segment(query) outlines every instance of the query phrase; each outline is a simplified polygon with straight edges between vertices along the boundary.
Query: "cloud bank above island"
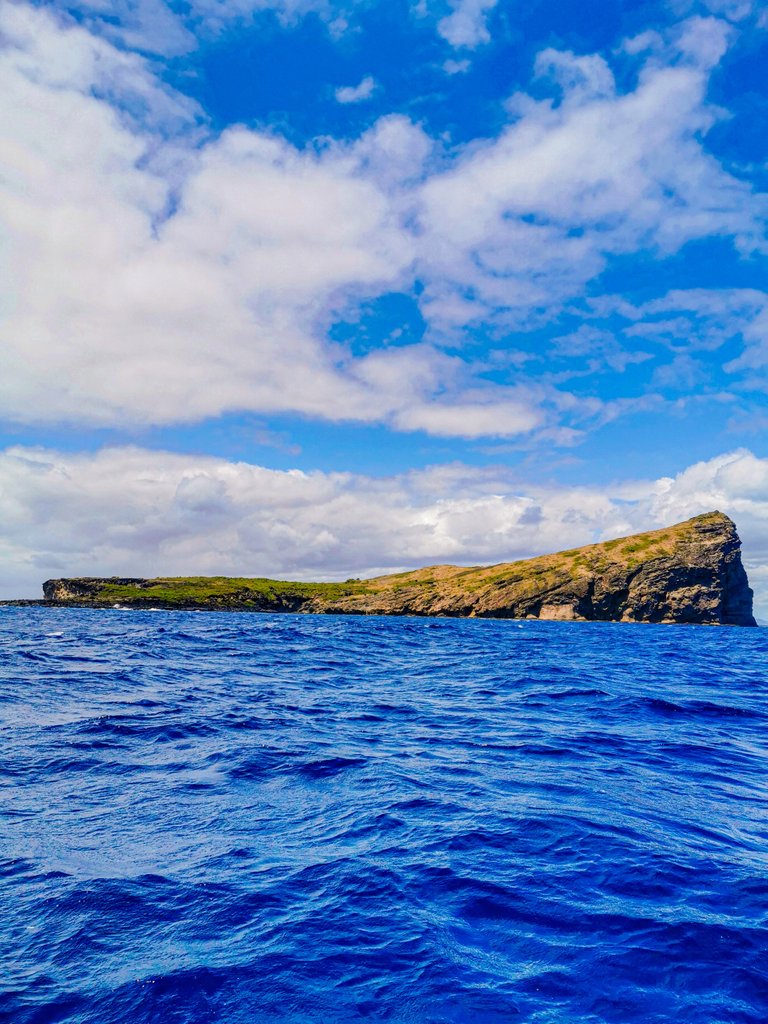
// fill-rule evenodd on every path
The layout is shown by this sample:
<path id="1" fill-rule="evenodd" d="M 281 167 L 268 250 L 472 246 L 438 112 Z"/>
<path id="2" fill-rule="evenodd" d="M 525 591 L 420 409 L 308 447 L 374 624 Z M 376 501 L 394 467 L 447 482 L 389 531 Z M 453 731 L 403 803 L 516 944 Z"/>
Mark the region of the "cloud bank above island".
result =
<path id="1" fill-rule="evenodd" d="M 483 470 L 452 464 L 380 479 L 348 473 L 277 471 L 254 465 L 133 448 L 106 449 L 86 456 L 19 447 L 0 453 L 0 512 L 5 526 L 1 551 L 11 595 L 39 596 L 42 579 L 62 575 L 187 575 L 229 575 L 337 579 L 396 571 L 444 562 L 471 564 L 513 560 L 660 527 L 718 508 L 734 516 L 743 541 L 745 563 L 757 595 L 757 614 L 768 618 L 768 539 L 763 528 L 768 514 L 768 461 L 741 449 L 689 467 L 674 478 L 624 482 L 611 487 L 521 487 L 509 472 Z"/>

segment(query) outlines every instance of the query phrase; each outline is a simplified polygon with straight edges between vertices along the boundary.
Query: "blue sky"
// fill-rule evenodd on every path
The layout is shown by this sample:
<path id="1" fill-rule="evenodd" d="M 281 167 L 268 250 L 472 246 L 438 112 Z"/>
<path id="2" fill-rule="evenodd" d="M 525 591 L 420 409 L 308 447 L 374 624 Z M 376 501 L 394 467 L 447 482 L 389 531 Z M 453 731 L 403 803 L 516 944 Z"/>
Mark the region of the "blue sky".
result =
<path id="1" fill-rule="evenodd" d="M 74 1 L 45 4 L 9 3 L 0 13 L 0 98 L 6 130 L 0 181 L 0 342 L 6 355 L 0 390 L 0 471 L 5 528 L 0 544 L 4 595 L 36 594 L 42 577 L 60 574 L 227 572 L 333 578 L 437 561 L 496 561 L 647 528 L 720 506 L 736 519 L 761 607 L 768 602 L 768 240 L 768 72 L 768 16 L 751 0 L 664 3 L 318 0 Z"/>

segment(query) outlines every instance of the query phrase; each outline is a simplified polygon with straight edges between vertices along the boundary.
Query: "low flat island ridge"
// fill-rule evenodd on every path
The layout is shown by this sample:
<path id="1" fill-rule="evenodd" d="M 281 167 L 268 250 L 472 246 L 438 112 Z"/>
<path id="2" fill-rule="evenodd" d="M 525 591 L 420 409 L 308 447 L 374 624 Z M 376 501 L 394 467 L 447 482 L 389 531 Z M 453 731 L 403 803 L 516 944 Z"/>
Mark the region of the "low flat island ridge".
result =
<path id="1" fill-rule="evenodd" d="M 598 621 L 688 623 L 753 626 L 752 594 L 740 556 L 741 544 L 733 521 L 717 510 L 666 528 L 525 560 L 480 567 L 441 565 L 363 580 L 352 579 L 342 583 L 289 582 L 262 578 L 207 577 L 157 578 L 64 578 L 45 581 L 43 604 L 57 606 L 227 610 L 269 612 L 404 615 Z"/>

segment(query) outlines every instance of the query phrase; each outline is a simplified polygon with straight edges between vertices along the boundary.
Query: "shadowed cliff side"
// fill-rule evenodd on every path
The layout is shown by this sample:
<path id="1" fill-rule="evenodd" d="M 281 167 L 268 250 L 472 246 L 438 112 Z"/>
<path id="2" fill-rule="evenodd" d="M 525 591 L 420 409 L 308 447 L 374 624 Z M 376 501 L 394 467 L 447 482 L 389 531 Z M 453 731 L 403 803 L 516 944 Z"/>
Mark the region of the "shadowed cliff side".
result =
<path id="1" fill-rule="evenodd" d="M 146 579 L 134 578 L 85 578 L 49 580 L 42 586 L 47 603 L 99 607 L 118 605 L 137 607 L 191 608 L 322 613 L 459 616 L 715 624 L 753 626 L 752 594 L 740 557 L 740 543 L 734 523 L 723 513 L 711 512 L 664 529 L 530 559 L 484 567 L 435 566 L 404 573 L 342 583 L 299 583 L 257 578 L 199 577 Z"/>

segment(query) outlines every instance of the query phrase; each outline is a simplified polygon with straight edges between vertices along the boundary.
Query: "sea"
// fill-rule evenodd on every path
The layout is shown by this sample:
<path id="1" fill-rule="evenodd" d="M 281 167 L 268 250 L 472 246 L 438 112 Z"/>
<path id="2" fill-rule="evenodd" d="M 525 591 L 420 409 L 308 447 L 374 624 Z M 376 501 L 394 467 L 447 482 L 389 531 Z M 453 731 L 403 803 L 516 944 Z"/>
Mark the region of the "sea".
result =
<path id="1" fill-rule="evenodd" d="M 382 1021 L 403 1024 L 585 1024 L 764 1024 L 768 1019 L 768 629 L 550 622 L 3 607 L 0 611 L 0 1017 L 3 1024 L 338 1024 Z"/>

